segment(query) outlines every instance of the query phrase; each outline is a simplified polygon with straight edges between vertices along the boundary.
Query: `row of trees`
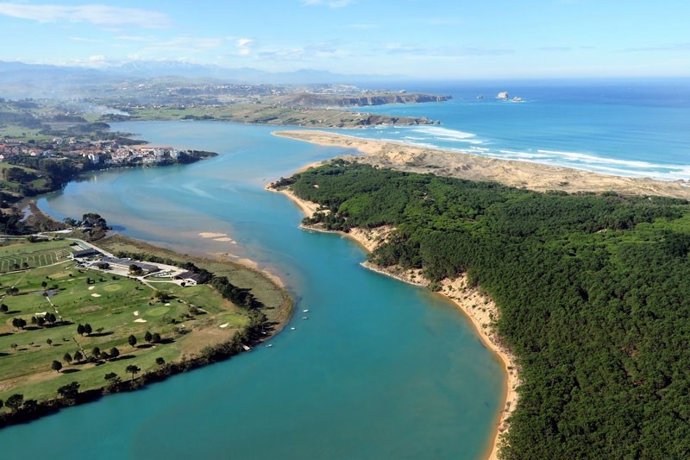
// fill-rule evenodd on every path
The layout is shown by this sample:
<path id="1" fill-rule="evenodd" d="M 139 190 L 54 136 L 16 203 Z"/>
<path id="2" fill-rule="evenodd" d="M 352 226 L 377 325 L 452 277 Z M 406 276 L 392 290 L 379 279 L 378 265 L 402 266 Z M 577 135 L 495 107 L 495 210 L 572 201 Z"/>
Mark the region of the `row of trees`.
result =
<path id="1" fill-rule="evenodd" d="M 422 269 L 432 281 L 467 273 L 473 283 L 491 295 L 500 309 L 497 330 L 517 356 L 523 382 L 503 454 L 506 459 L 544 458 L 690 458 L 690 330 L 690 206 L 687 201 L 658 197 L 627 197 L 611 193 L 600 195 L 589 194 L 537 193 L 498 185 L 407 173 L 339 162 L 304 172 L 291 179 L 295 194 L 329 209 L 314 219 L 337 228 L 391 226 L 397 229 L 394 235 L 370 255 L 373 263 Z"/>

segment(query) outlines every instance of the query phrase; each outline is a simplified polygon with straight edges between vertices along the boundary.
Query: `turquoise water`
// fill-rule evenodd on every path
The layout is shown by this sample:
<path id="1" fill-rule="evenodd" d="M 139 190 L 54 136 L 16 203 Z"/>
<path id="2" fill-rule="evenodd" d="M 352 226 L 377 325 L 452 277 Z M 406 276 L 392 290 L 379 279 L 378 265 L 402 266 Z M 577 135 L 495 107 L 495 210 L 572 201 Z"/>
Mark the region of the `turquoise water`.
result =
<path id="1" fill-rule="evenodd" d="M 530 161 L 589 170 L 607 174 L 657 178 L 669 180 L 690 179 L 690 83 L 686 80 L 633 81 L 622 80 L 601 82 L 549 82 L 517 83 L 513 82 L 454 85 L 412 85 L 408 89 L 453 95 L 453 100 L 443 103 L 380 106 L 370 109 L 378 113 L 413 116 L 425 116 L 442 122 L 442 126 L 427 126 L 400 128 L 382 128 L 358 132 L 361 136 L 389 139 L 422 145 L 437 146 L 497 158 Z M 495 97 L 499 91 L 509 91 L 509 95 L 523 97 L 524 103 L 497 101 Z"/>
<path id="2" fill-rule="evenodd" d="M 187 250 L 230 253 L 251 258 L 284 277 L 298 301 L 297 309 L 309 308 L 309 320 L 302 320 L 303 313 L 296 314 L 289 328 L 271 340 L 273 347 L 257 349 L 228 361 L 176 377 L 138 392 L 116 395 L 33 422 L 0 431 L 1 458 L 110 459 L 195 458 L 282 459 L 402 459 L 406 458 L 473 459 L 485 452 L 502 398 L 503 376 L 500 363 L 482 344 L 466 319 L 451 305 L 428 292 L 367 271 L 358 265 L 366 256 L 357 245 L 336 235 L 303 232 L 297 228 L 302 215 L 286 197 L 262 190 L 264 182 L 288 173 L 307 163 L 340 153 L 270 136 L 269 128 L 202 122 L 121 123 L 116 129 L 134 132 L 153 142 L 220 151 L 221 156 L 189 166 L 108 172 L 68 185 L 64 192 L 40 201 L 41 208 L 56 216 L 77 215 L 94 208 L 129 235 Z M 239 245 L 204 240 L 197 235 L 204 231 L 228 233 Z"/>

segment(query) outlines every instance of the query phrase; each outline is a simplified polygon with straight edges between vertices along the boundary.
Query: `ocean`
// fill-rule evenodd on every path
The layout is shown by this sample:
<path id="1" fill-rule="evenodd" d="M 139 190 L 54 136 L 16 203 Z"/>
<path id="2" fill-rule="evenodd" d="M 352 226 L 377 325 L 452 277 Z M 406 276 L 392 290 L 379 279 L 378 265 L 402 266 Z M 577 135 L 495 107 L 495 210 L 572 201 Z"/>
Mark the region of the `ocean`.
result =
<path id="1" fill-rule="evenodd" d="M 538 82 L 440 83 L 409 83 L 403 86 L 410 92 L 420 91 L 453 96 L 450 101 L 439 103 L 392 105 L 351 109 L 391 115 L 426 117 L 440 122 L 439 126 L 382 127 L 358 131 L 338 130 L 344 133 L 362 137 L 387 139 L 418 145 L 440 147 L 489 157 L 527 161 L 594 171 L 599 173 L 638 177 L 649 177 L 667 180 L 690 180 L 690 81 L 675 79 L 649 81 L 625 80 L 562 82 Z M 519 97 L 524 102 L 497 101 L 496 96 L 503 91 L 508 91 L 510 98 Z"/>

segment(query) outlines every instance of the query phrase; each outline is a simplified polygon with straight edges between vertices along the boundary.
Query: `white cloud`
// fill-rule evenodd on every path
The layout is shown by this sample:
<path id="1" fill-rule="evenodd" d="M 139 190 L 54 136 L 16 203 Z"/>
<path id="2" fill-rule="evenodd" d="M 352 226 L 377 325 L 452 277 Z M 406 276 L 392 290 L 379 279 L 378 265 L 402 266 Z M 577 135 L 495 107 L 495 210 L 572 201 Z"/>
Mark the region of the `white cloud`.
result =
<path id="1" fill-rule="evenodd" d="M 252 53 L 251 46 L 254 40 L 247 38 L 240 38 L 236 40 L 236 45 L 237 51 L 240 56 L 248 56 Z"/>
<path id="2" fill-rule="evenodd" d="M 330 8 L 341 8 L 349 5 L 353 3 L 353 0 L 302 0 L 302 5 L 307 6 L 326 6 Z"/>
<path id="3" fill-rule="evenodd" d="M 164 27 L 170 24 L 170 19 L 166 14 L 155 11 L 133 8 L 124 8 L 95 4 L 68 6 L 50 4 L 34 5 L 15 3 L 0 3 L 0 15 L 36 21 L 46 23 L 63 21 L 78 22 L 86 22 L 101 26 L 121 26 L 128 25 L 146 28 L 157 28 Z"/>

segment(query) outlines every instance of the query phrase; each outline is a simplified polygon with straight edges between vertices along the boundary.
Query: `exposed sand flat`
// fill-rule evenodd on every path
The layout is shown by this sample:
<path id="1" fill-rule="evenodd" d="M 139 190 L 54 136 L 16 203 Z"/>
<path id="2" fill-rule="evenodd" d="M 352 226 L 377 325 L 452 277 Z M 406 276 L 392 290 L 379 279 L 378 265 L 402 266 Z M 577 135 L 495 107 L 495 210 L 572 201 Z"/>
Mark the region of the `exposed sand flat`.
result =
<path id="1" fill-rule="evenodd" d="M 493 330 L 493 320 L 498 319 L 499 311 L 494 302 L 475 288 L 468 285 L 466 274 L 454 279 L 446 279 L 441 283 L 442 289 L 438 292 L 453 302 L 466 316 L 470 320 L 482 341 L 502 362 L 506 376 L 503 410 L 498 414 L 495 431 L 491 444 L 487 450 L 489 460 L 497 460 L 501 435 L 509 429 L 508 419 L 517 406 L 518 398 L 517 390 L 520 380 L 515 358 L 503 344 L 501 339 Z M 395 228 L 388 226 L 372 229 L 353 229 L 349 233 L 326 231 L 344 235 L 353 239 L 369 251 L 373 251 L 379 244 L 383 243 Z M 405 270 L 392 267 L 382 268 L 364 261 L 363 266 L 371 270 L 413 285 L 427 287 L 431 281 L 424 277 L 421 270 Z M 315 203 L 303 200 L 289 190 L 280 190 L 302 209 L 310 218 L 319 206 Z M 310 230 L 322 231 L 315 227 L 304 227 Z"/>
<path id="2" fill-rule="evenodd" d="M 643 178 L 634 178 L 600 174 L 586 171 L 527 162 L 495 159 L 454 151 L 414 146 L 397 142 L 365 139 L 351 136 L 319 131 L 279 131 L 274 135 L 326 146 L 356 149 L 364 155 L 350 157 L 359 162 L 404 171 L 426 173 L 471 180 L 494 181 L 511 186 L 531 189 L 536 191 L 559 190 L 570 192 L 588 191 L 593 192 L 615 191 L 624 194 L 647 195 L 656 195 L 690 199 L 690 181 L 666 181 Z"/>
<path id="3" fill-rule="evenodd" d="M 200 232 L 198 235 L 202 237 L 202 238 L 209 239 L 224 238 L 229 236 L 225 233 L 209 232 Z"/>
<path id="4" fill-rule="evenodd" d="M 232 238 L 226 237 L 222 237 L 218 238 L 213 238 L 213 241 L 222 242 L 228 242 L 234 244 L 235 244 L 235 242 Z"/>

